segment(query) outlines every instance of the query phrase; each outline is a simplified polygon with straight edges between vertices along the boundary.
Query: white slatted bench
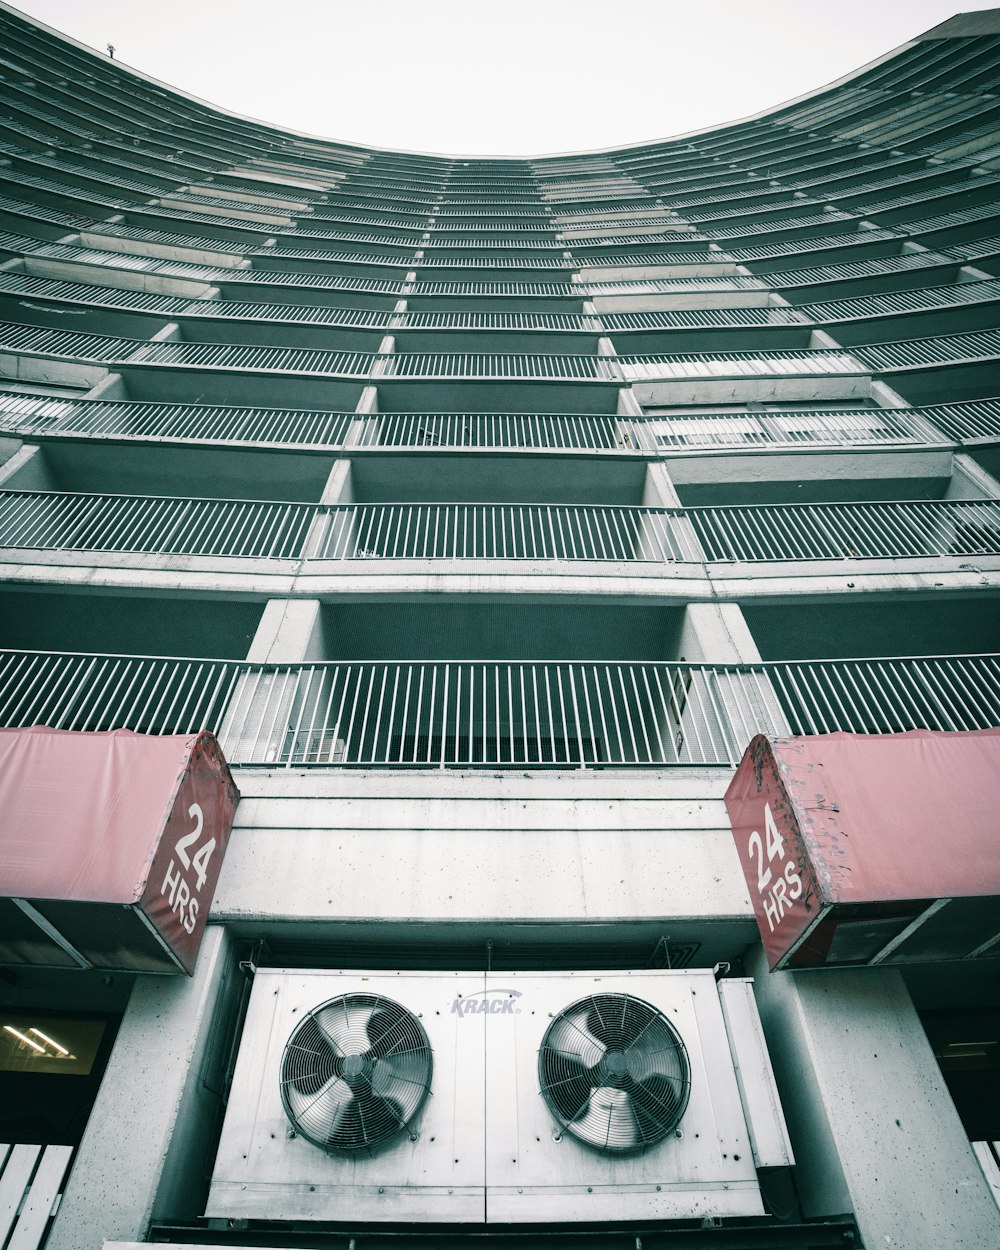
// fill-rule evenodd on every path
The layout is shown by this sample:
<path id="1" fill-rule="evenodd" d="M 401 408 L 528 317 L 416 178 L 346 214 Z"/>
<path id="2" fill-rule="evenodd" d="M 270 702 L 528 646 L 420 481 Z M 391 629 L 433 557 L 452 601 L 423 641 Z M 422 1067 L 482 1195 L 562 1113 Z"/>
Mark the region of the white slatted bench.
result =
<path id="1" fill-rule="evenodd" d="M 14 1145 L 0 1144 L 0 1246 L 8 1250 L 38 1250 L 45 1237 L 73 1151 L 72 1146 L 22 1144 Z"/>

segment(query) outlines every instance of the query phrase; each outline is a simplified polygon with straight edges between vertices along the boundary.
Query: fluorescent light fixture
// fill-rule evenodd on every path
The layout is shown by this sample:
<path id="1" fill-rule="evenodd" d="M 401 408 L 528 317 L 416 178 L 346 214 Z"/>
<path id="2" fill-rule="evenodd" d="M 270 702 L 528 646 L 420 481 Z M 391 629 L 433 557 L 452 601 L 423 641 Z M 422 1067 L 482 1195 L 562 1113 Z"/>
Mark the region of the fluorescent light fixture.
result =
<path id="1" fill-rule="evenodd" d="M 49 1044 L 62 1055 L 69 1055 L 69 1051 L 40 1030 L 34 1027 L 30 1027 L 28 1031 L 33 1034 L 42 1039 L 43 1042 Z"/>
<path id="2" fill-rule="evenodd" d="M 44 1046 L 40 1045 L 30 1038 L 12 1026 L 4 1024 L 3 1028 L 21 1041 L 31 1047 L 40 1054 L 46 1054 Z"/>

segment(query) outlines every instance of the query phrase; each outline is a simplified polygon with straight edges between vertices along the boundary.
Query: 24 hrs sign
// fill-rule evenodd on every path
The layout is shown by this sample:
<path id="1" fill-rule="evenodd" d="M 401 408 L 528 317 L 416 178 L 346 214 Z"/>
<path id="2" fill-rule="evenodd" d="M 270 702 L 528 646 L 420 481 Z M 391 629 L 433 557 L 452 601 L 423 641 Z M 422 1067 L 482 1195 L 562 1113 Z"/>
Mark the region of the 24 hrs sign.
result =
<path id="1" fill-rule="evenodd" d="M 191 973 L 215 893 L 219 873 L 226 851 L 238 794 L 215 739 L 207 733 L 198 736 L 172 801 L 158 848 L 150 868 L 141 905 L 148 919 L 167 944 L 180 966 Z"/>
<path id="2" fill-rule="evenodd" d="M 786 857 L 785 841 L 777 826 L 769 803 L 764 804 L 763 834 L 756 828 L 751 831 L 747 840 L 748 880 L 755 876 L 758 897 L 763 915 L 772 934 L 792 908 L 792 904 L 802 897 L 803 887 L 798 867 L 793 858 Z"/>
<path id="3" fill-rule="evenodd" d="M 169 899 L 171 911 L 175 913 L 186 933 L 193 934 L 200 907 L 199 896 L 208 879 L 208 871 L 212 855 L 216 848 L 216 838 L 212 837 L 198 845 L 204 830 L 204 813 L 199 803 L 189 805 L 188 815 L 194 822 L 194 828 L 176 841 L 175 848 L 176 860 L 171 858 L 164 877 L 160 893 Z"/>

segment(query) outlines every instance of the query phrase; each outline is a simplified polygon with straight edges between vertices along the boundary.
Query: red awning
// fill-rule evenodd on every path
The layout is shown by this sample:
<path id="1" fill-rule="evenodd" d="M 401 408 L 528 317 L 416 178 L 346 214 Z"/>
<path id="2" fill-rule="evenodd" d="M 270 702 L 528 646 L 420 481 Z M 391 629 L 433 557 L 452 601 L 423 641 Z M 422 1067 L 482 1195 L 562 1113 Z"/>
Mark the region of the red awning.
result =
<path id="1" fill-rule="evenodd" d="M 153 736 L 122 730 L 105 733 L 77 733 L 37 727 L 0 730 L 0 963 L 164 972 L 193 969 L 239 796 L 219 746 L 212 734 Z"/>
<path id="2" fill-rule="evenodd" d="M 757 736 L 750 744 L 726 793 L 727 810 L 771 968 L 886 962 L 907 962 L 976 957 L 1000 944 L 1000 728 L 968 733 L 911 732 L 893 735 L 834 734 L 778 739 Z"/>

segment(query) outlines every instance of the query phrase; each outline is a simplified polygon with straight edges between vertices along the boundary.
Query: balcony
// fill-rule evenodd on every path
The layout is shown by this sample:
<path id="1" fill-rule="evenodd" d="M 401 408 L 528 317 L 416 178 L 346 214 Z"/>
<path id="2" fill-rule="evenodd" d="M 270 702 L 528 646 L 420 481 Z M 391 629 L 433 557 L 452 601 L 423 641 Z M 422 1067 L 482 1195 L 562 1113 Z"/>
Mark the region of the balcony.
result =
<path id="1" fill-rule="evenodd" d="M 117 458 L 126 456 L 125 447 L 157 446 L 162 461 L 170 447 L 198 447 L 203 453 L 269 449 L 318 455 L 348 451 L 354 459 L 383 452 L 434 455 L 447 452 L 506 454 L 519 453 L 638 458 L 667 453 L 672 473 L 689 480 L 679 462 L 686 459 L 779 451 L 824 452 L 933 449 L 935 455 L 957 443 L 985 453 L 1000 443 L 1000 401 L 992 400 L 918 408 L 882 408 L 690 410 L 644 418 L 540 412 L 360 414 L 304 409 L 100 400 L 10 390 L 0 392 L 0 432 L 45 444 L 47 458 L 58 457 L 57 480 L 66 489 L 133 489 L 90 478 L 89 485 L 72 471 L 71 458 L 86 456 L 80 442 L 99 446 L 109 440 L 118 444 Z M 302 495 L 270 474 L 271 498 L 318 499 L 327 470 L 318 468 L 310 474 L 315 486 Z M 260 480 L 261 466 L 242 470 L 245 480 Z M 148 474 L 151 466 L 136 460 L 136 473 Z M 221 461 L 216 462 L 211 478 L 218 484 Z M 134 490 L 142 490 L 142 476 L 135 479 Z"/>
<path id="2" fill-rule="evenodd" d="M 50 652 L 0 651 L 0 723 L 8 727 L 41 724 L 89 732 L 119 727 L 162 734 L 210 729 L 218 733 L 230 764 L 263 767 L 349 766 L 371 768 L 598 768 L 694 766 L 733 767 L 754 734 L 891 733 L 913 729 L 972 730 L 1000 724 L 1000 656 L 990 655 L 734 665 L 542 661 L 335 662 L 289 665 Z"/>
<path id="3" fill-rule="evenodd" d="M 643 450 L 655 451 L 657 444 L 640 418 L 536 412 L 506 413 L 448 413 L 362 414 L 303 409 L 238 407 L 229 405 L 150 403 L 138 401 L 111 401 L 0 391 L 0 431 L 49 444 L 62 440 L 171 443 L 236 448 L 293 448 L 300 451 L 331 452 L 349 448 L 352 455 L 372 451 L 517 451 L 569 453 L 618 453 L 633 457 Z"/>
<path id="4" fill-rule="evenodd" d="M 346 593 L 376 595 L 412 592 L 416 579 L 477 578 L 474 590 L 571 594 L 595 593 L 598 578 L 629 578 L 616 585 L 622 599 L 700 600 L 714 593 L 722 599 L 781 597 L 795 578 L 827 594 L 855 587 L 899 594 L 903 576 L 911 592 L 954 581 L 996 584 L 1000 578 L 1000 502 L 992 500 L 922 500 L 849 503 L 673 508 L 561 503 L 567 484 L 542 503 L 422 502 L 450 487 L 453 498 L 482 492 L 481 475 L 449 465 L 436 474 L 433 461 L 396 465 L 386 475 L 375 461 L 357 465 L 353 488 L 358 495 L 413 494 L 411 502 L 330 504 L 27 490 L 0 490 L 0 547 L 7 578 L 160 588 L 167 574 L 176 586 L 236 589 L 261 595 Z M 545 499 L 548 474 L 501 473 L 494 464 L 487 476 L 497 496 L 516 490 Z M 604 496 L 636 489 L 637 483 L 620 471 L 596 486 Z"/>

